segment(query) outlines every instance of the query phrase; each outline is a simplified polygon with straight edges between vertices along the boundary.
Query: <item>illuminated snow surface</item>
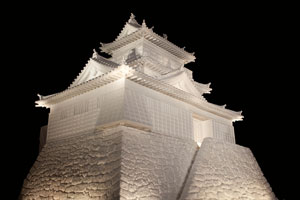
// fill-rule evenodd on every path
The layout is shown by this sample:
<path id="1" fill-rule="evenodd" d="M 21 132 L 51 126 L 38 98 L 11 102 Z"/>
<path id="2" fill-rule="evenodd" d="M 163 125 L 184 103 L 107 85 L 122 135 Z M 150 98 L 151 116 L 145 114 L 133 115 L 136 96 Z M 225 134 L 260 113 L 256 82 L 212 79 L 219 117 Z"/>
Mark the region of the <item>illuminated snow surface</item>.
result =
<path id="1" fill-rule="evenodd" d="M 104 58 L 95 51 L 83 69 L 67 89 L 52 95 L 45 96 L 39 95 L 37 106 L 50 108 L 48 126 L 42 129 L 46 134 L 41 136 L 44 146 L 24 183 L 20 199 L 30 200 L 47 199 L 51 200 L 66 199 L 84 200 L 89 199 L 156 200 L 193 200 L 200 199 L 207 200 L 220 199 L 259 200 L 276 199 L 250 150 L 235 144 L 235 135 L 233 122 L 243 120 L 241 112 L 232 111 L 223 106 L 216 105 L 207 101 L 203 95 L 211 92 L 210 84 L 197 83 L 193 78 L 193 72 L 184 66 L 196 59 L 194 55 L 168 41 L 166 36 L 161 37 L 146 26 L 145 20 L 140 26 L 133 14 L 115 41 L 102 45 L 101 50 L 111 55 L 111 58 Z"/>
<path id="2" fill-rule="evenodd" d="M 250 149 L 237 145 L 221 141 L 211 138 L 206 138 L 202 144 L 197 154 L 188 177 L 188 181 L 186 182 L 183 194 L 181 199 L 189 200 L 204 199 L 212 199 L 231 200 L 235 199 L 260 200 L 267 200 L 276 199 L 269 185 L 263 175 Z"/>
<path id="3" fill-rule="evenodd" d="M 131 199 L 137 200 L 148 199 L 175 200 L 180 195 L 180 199 L 251 199 L 255 200 L 264 199 L 275 199 L 270 187 L 263 176 L 250 150 L 240 146 L 210 138 L 205 139 L 198 151 L 196 143 L 168 137 L 125 127 L 118 127 L 110 130 L 88 133 L 54 142 L 47 143 L 30 172 L 24 184 L 22 195 L 23 199 L 120 199 L 126 200 Z M 196 156 L 186 182 L 186 176 L 195 154 Z M 180 194 L 184 183 L 185 183 L 182 195 Z"/>

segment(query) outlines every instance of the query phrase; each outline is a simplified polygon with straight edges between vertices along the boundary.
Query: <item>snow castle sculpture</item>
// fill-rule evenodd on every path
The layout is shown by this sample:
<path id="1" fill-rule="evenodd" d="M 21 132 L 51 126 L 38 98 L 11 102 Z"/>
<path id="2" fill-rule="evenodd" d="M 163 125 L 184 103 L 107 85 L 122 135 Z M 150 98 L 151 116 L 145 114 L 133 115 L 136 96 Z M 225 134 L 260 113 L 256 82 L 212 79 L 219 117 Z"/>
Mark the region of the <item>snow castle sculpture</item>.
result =
<path id="1" fill-rule="evenodd" d="M 241 112 L 232 111 L 220 106 L 207 102 L 203 95 L 211 91 L 210 85 L 194 82 L 192 72 L 184 66 L 195 60 L 195 56 L 167 40 L 167 36 L 160 36 L 147 27 L 145 21 L 140 25 L 132 15 L 115 41 L 102 45 L 101 50 L 111 55 L 110 59 L 103 58 L 95 51 L 79 75 L 66 90 L 49 96 L 40 96 L 37 106 L 50 108 L 46 142 L 24 183 L 20 199 L 80 199 L 164 200 L 227 199 L 276 199 L 250 150 L 247 148 L 236 145 L 233 125 L 234 121 L 242 120 Z"/>

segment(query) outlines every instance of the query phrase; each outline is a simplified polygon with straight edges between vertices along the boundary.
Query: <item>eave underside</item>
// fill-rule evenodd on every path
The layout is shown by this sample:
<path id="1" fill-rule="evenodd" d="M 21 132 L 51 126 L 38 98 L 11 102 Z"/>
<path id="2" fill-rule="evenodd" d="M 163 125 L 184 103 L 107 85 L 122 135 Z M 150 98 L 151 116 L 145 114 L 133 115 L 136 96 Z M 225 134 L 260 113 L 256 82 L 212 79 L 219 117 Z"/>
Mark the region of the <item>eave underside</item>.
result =
<path id="1" fill-rule="evenodd" d="M 208 102 L 202 97 L 200 98 L 188 93 L 173 86 L 153 78 L 143 73 L 137 71 L 132 68 L 126 65 L 122 65 L 109 72 L 98 77 L 83 83 L 75 87 L 71 88 L 59 93 L 52 95 L 48 98 L 43 98 L 36 102 L 40 107 L 49 107 L 65 100 L 87 92 L 120 79 L 125 78 L 132 81 L 144 86 L 172 97 L 190 104 L 211 113 L 218 115 L 233 121 L 242 120 L 242 116 L 240 112 L 232 111 L 216 105 L 212 104 Z"/>

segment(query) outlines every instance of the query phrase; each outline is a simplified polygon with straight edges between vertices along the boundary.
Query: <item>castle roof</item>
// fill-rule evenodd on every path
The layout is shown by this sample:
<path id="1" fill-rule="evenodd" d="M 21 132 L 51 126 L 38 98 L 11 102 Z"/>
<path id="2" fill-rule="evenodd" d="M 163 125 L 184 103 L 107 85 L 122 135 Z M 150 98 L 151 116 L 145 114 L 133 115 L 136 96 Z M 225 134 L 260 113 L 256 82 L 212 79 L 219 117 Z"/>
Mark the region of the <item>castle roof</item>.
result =
<path id="1" fill-rule="evenodd" d="M 166 67 L 154 61 L 149 62 L 150 56 L 145 61 L 145 57 L 138 55 L 129 58 L 123 57 L 123 61 L 120 64 L 101 56 L 94 50 L 93 56 L 89 60 L 86 65 L 73 82 L 66 90 L 49 96 L 43 96 L 39 95 L 40 100 L 36 101 L 38 107 L 48 107 L 68 99 L 95 89 L 120 79 L 123 78 L 127 79 L 154 90 L 195 106 L 201 109 L 233 121 L 242 120 L 241 112 L 236 112 L 225 108 L 225 106 L 220 106 L 207 102 L 203 95 L 211 92 L 210 84 L 201 84 L 193 80 L 192 73 L 193 72 L 183 66 L 175 69 Z M 130 43 L 142 38 L 151 42 L 181 59 L 186 63 L 196 60 L 194 55 L 190 53 L 168 41 L 166 37 L 159 36 L 146 26 L 145 20 L 141 26 L 136 20 L 133 13 L 130 18 L 117 38 L 111 43 L 103 44 L 101 48 L 104 52 L 111 54 L 116 50 Z M 152 76 L 139 69 L 140 66 L 146 66 L 157 71 L 161 72 L 160 76 Z"/>
<path id="2" fill-rule="evenodd" d="M 145 39 L 162 48 L 177 57 L 183 60 L 185 64 L 190 62 L 194 62 L 196 58 L 193 54 L 186 51 L 184 49 L 177 46 L 169 41 L 168 41 L 166 37 L 162 37 L 159 35 L 153 32 L 152 28 L 148 28 L 144 20 L 141 26 L 135 19 L 134 15 L 132 14 L 128 22 L 127 22 L 119 35 L 113 42 L 104 44 L 105 43 L 101 43 L 102 47 L 100 49 L 104 52 L 110 54 L 111 56 L 113 52 L 122 47 L 137 40 L 141 39 Z"/>
<path id="3" fill-rule="evenodd" d="M 185 91 L 179 89 L 163 81 L 147 75 L 127 65 L 124 64 L 112 69 L 108 72 L 89 80 L 69 88 L 59 93 L 49 96 L 40 96 L 40 100 L 36 101 L 38 107 L 44 107 L 51 107 L 50 106 L 76 96 L 87 92 L 120 79 L 125 78 L 134 82 L 162 93 L 195 106 L 201 109 L 206 111 L 231 120 L 233 121 L 242 120 L 243 117 L 240 112 L 236 112 L 225 108 L 224 106 L 220 106 L 210 103 L 205 100 L 203 96 L 196 96 L 192 94 Z"/>
<path id="4" fill-rule="evenodd" d="M 116 63 L 101 56 L 94 50 L 93 56 L 90 59 L 86 65 L 79 74 L 69 87 L 70 88 L 74 87 L 80 84 L 90 80 L 103 74 L 120 65 Z"/>

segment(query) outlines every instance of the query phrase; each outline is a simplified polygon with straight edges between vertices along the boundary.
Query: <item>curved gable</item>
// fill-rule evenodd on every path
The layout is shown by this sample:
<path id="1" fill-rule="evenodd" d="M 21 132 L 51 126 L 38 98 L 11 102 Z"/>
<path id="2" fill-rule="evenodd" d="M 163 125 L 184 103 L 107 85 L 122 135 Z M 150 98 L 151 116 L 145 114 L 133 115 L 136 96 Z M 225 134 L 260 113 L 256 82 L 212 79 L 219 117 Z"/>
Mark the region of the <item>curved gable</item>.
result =
<path id="1" fill-rule="evenodd" d="M 161 80 L 175 87 L 191 94 L 198 97 L 201 97 L 203 93 L 202 93 L 198 90 L 190 79 L 185 71 L 181 71 L 179 70 L 162 77 L 161 76 Z"/>
<path id="2" fill-rule="evenodd" d="M 81 84 L 99 76 L 105 73 L 106 73 L 112 69 L 112 67 L 104 65 L 105 64 L 100 63 L 93 59 L 90 59 L 86 65 L 77 77 L 69 87 L 70 88 Z"/>

